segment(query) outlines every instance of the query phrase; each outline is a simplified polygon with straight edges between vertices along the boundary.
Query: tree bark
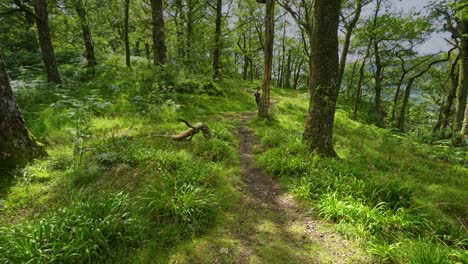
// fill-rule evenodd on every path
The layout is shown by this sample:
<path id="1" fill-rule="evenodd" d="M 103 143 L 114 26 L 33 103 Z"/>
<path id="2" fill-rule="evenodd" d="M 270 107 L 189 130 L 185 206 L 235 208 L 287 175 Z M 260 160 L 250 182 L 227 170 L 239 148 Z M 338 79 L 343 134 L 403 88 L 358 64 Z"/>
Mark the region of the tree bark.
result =
<path id="1" fill-rule="evenodd" d="M 46 154 L 44 147 L 36 141 L 27 129 L 24 120 L 20 111 L 16 104 L 16 100 L 13 94 L 8 78 L 5 65 L 1 57 L 0 59 L 0 171 L 13 169 L 17 166 L 25 165 L 32 158 Z"/>
<path id="2" fill-rule="evenodd" d="M 47 0 L 34 0 L 34 7 L 36 16 L 35 19 L 38 31 L 38 35 L 39 41 L 41 47 L 43 60 L 44 61 L 48 82 L 53 83 L 60 84 L 62 81 L 58 69 L 58 65 L 56 61 L 54 49 L 52 43 L 48 21 L 48 17 Z"/>
<path id="3" fill-rule="evenodd" d="M 291 49 L 288 50 L 288 51 L 286 67 L 285 71 L 285 75 L 284 80 L 283 87 L 288 88 L 288 89 L 291 88 L 291 81 L 290 81 L 292 73 L 292 60 Z"/>
<path id="4" fill-rule="evenodd" d="M 374 55 L 376 70 L 374 75 L 375 83 L 375 93 L 374 104 L 375 110 L 377 113 L 377 125 L 382 127 L 383 123 L 383 111 L 381 105 L 382 83 L 383 67 L 379 51 L 379 46 L 378 41 L 374 41 Z"/>
<path id="5" fill-rule="evenodd" d="M 341 4 L 341 0 L 315 0 L 314 5 L 314 22 L 315 22 L 310 40 L 311 44 L 310 83 L 310 100 L 308 116 L 306 120 L 303 138 L 310 146 L 311 150 L 316 154 L 329 157 L 338 157 L 333 147 L 333 131 L 335 111 L 339 88 L 338 36 L 339 15 Z"/>
<path id="6" fill-rule="evenodd" d="M 130 0 L 125 0 L 125 4 L 124 9 L 125 9 L 124 26 L 124 34 L 125 50 L 126 64 L 129 68 L 131 66 L 130 57 L 130 52 L 129 33 L 129 12 Z"/>
<path id="7" fill-rule="evenodd" d="M 154 60 L 154 64 L 161 66 L 165 64 L 167 59 L 166 54 L 165 34 L 164 27 L 163 4 L 163 0 L 151 0 L 152 13 L 153 31 L 153 42 Z"/>
<path id="8" fill-rule="evenodd" d="M 262 89 L 258 113 L 259 117 L 265 118 L 269 117 L 270 97 L 270 91 L 272 68 L 273 51 L 274 37 L 274 10 L 275 0 L 266 0 L 265 28 L 264 66 L 263 80 Z"/>
<path id="9" fill-rule="evenodd" d="M 76 0 L 76 5 L 75 9 L 77 13 L 79 18 L 83 36 L 84 43 L 86 51 L 87 66 L 89 67 L 93 67 L 97 65 L 97 62 L 94 53 L 94 48 L 92 40 L 92 36 L 89 24 L 87 17 L 86 10 L 83 4 L 83 0 L 78 0 L 77 2 Z"/>
<path id="10" fill-rule="evenodd" d="M 420 77 L 428 71 L 429 71 L 432 66 L 438 63 L 442 62 L 447 61 L 450 59 L 450 55 L 453 49 L 448 52 L 448 54 L 447 58 L 443 58 L 438 60 L 433 61 L 430 63 L 422 70 L 420 72 L 413 75 L 408 78 L 405 91 L 403 102 L 401 108 L 400 114 L 398 118 L 398 122 L 397 127 L 399 130 L 404 132 L 405 130 L 406 113 L 408 108 L 409 100 L 412 86 L 415 80 Z"/>
<path id="11" fill-rule="evenodd" d="M 300 75 L 304 61 L 303 59 L 300 59 L 300 61 L 294 74 L 293 89 L 295 90 L 297 89 Z"/>
<path id="12" fill-rule="evenodd" d="M 357 114 L 359 106 L 361 95 L 361 89 L 364 78 L 364 73 L 367 58 L 370 56 L 370 51 L 372 43 L 372 41 L 370 41 L 366 49 L 366 52 L 362 62 L 359 69 L 359 76 L 358 83 L 356 89 L 356 97 L 354 109 L 353 114 L 353 119 L 356 120 L 357 120 Z"/>
<path id="13" fill-rule="evenodd" d="M 461 32 L 460 52 L 459 81 L 456 98 L 456 111 L 455 128 L 455 132 L 460 132 L 462 128 L 467 100 L 468 92 L 468 19 L 464 19 L 461 23 Z"/>
<path id="14" fill-rule="evenodd" d="M 214 40 L 213 61 L 213 80 L 217 80 L 221 79 L 221 53 L 222 45 L 221 40 L 222 34 L 221 30 L 222 22 L 222 0 L 217 0 L 216 11 L 216 20 Z"/>
<path id="15" fill-rule="evenodd" d="M 355 12 L 353 18 L 347 26 L 346 29 L 345 37 L 341 54 L 340 58 L 339 69 L 339 81 L 340 85 L 341 85 L 346 65 L 347 56 L 348 54 L 351 41 L 352 34 L 355 27 L 360 17 L 363 4 L 363 0 L 356 0 L 356 5 Z"/>
<path id="16" fill-rule="evenodd" d="M 448 95 L 445 103 L 444 108 L 443 118 L 441 124 L 441 132 L 442 136 L 445 136 L 445 132 L 447 127 L 448 127 L 450 115 L 451 115 L 453 103 L 455 99 L 458 86 L 459 74 L 459 70 L 457 70 L 457 67 L 460 56 L 459 58 L 459 54 L 453 63 L 452 63 L 450 76 L 451 80 L 451 89 Z"/>

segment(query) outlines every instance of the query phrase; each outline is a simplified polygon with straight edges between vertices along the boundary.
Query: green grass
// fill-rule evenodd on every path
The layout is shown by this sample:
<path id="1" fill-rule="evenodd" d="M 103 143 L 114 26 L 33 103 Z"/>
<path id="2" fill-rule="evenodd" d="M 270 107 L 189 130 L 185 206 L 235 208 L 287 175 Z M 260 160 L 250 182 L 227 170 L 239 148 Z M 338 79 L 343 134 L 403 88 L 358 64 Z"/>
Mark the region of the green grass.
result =
<path id="1" fill-rule="evenodd" d="M 270 175 L 280 178 L 287 189 L 297 197 L 310 202 L 318 211 L 320 216 L 337 224 L 337 229 L 349 237 L 359 239 L 375 256 L 377 261 L 405 263 L 454 263 L 466 261 L 466 250 L 468 246 L 466 224 L 468 188 L 466 181 L 468 170 L 465 163 L 455 155 L 459 150 L 453 148 L 439 152 L 413 140 L 413 138 L 394 134 L 391 131 L 352 121 L 346 112 L 338 109 L 336 117 L 334 140 L 340 159 L 329 159 L 313 156 L 300 139 L 307 110 L 307 95 L 296 93 L 277 94 L 280 101 L 273 112 L 273 121 L 254 120 L 252 124 L 261 136 L 264 152 L 258 154 L 258 162 Z M 455 156 L 440 163 L 441 157 L 448 156 L 450 152 Z"/>
<path id="2" fill-rule="evenodd" d="M 147 67 L 145 62 L 130 69 L 107 62 L 97 67 L 95 74 L 69 65 L 64 75 L 65 83 L 59 86 L 51 86 L 39 81 L 29 81 L 18 93 L 19 103 L 30 131 L 46 145 L 49 156 L 31 163 L 23 169 L 12 172 L 11 177 L 1 177 L 0 202 L 0 262 L 13 263 L 31 262 L 64 263 L 152 262 L 156 254 L 162 262 L 167 262 L 177 247 L 209 231 L 232 194 L 229 177 L 237 161 L 236 144 L 233 131 L 238 113 L 253 110 L 256 105 L 249 91 L 239 90 L 237 82 L 231 81 L 213 84 L 203 78 L 199 85 L 205 92 L 194 95 L 175 92 L 173 87 L 189 79 L 198 80 L 197 76 L 175 76 L 170 72 L 162 73 Z M 188 128 L 176 118 L 182 118 L 192 123 L 206 122 L 215 138 L 208 141 L 198 134 L 190 141 L 175 142 L 160 135 L 178 133 Z"/>
<path id="3" fill-rule="evenodd" d="M 29 128 L 47 147 L 49 157 L 36 160 L 23 169 L 14 171 L 11 177 L 0 177 L 0 262 L 123 262 L 136 263 L 195 262 L 204 263 L 214 260 L 230 263 L 250 246 L 233 234 L 258 232 L 261 245 L 251 256 L 254 263 L 263 260 L 301 260 L 303 255 L 310 253 L 310 248 L 293 249 L 282 237 L 270 238 L 276 231 L 271 224 L 273 216 L 256 212 L 243 205 L 244 199 L 238 194 L 241 183 L 235 128 L 239 121 L 239 113 L 256 109 L 252 91 L 258 84 L 227 80 L 214 87 L 207 79 L 196 76 L 177 76 L 174 71 L 160 72 L 141 63 L 130 69 L 118 66 L 110 61 L 96 68 L 96 74 L 68 65 L 62 86 L 51 86 L 39 81 L 28 81 L 17 96 Z M 254 147 L 260 165 L 271 175 L 278 178 L 292 194 L 314 206 L 320 216 L 336 224 L 336 228 L 348 237 L 358 239 L 381 262 L 424 263 L 447 263 L 466 262 L 467 237 L 465 228 L 467 211 L 466 157 L 447 145 L 432 147 L 414 141 L 412 137 L 394 134 L 390 131 L 350 120 L 344 110 L 337 111 L 335 129 L 335 145 L 341 160 L 314 157 L 300 139 L 307 110 L 308 97 L 305 93 L 274 89 L 273 94 L 277 104 L 269 120 L 256 119 L 251 123 L 261 137 L 261 146 Z M 161 135 L 183 132 L 187 127 L 176 118 L 183 118 L 193 123 L 205 122 L 215 137 L 208 141 L 198 134 L 190 141 L 174 142 Z M 214 96 L 201 91 L 195 95 L 178 92 L 174 87 L 188 84 L 224 92 Z M 249 221 L 239 222 L 239 215 L 251 217 Z M 297 226 L 283 232 L 301 232 Z"/>

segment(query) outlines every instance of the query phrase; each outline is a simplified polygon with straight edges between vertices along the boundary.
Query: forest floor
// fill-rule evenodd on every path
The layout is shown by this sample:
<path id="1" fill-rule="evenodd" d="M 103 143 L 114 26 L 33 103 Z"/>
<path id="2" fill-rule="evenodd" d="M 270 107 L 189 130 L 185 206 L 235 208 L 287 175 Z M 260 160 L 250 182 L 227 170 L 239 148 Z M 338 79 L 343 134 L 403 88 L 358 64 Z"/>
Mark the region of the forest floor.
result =
<path id="1" fill-rule="evenodd" d="M 230 212 L 225 212 L 226 218 L 213 231 L 186 247 L 186 251 L 172 256 L 170 263 L 319 263 L 369 263 L 370 259 L 362 250 L 357 243 L 346 239 L 335 231 L 330 224 L 317 219 L 315 212 L 307 205 L 302 206 L 289 194 L 275 180 L 255 164 L 255 153 L 261 150 L 260 139 L 248 125 L 249 120 L 253 119 L 256 113 L 247 113 L 240 115 L 240 123 L 237 129 L 239 148 L 241 182 L 237 184 L 238 198 Z"/>

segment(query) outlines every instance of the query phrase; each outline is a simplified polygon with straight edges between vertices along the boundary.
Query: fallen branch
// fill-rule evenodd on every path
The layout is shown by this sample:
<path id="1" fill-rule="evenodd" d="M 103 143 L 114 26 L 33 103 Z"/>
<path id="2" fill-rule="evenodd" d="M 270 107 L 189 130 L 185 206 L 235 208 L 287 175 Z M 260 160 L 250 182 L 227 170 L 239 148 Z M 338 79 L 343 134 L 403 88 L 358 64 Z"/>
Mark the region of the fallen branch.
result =
<path id="1" fill-rule="evenodd" d="M 174 135 L 168 135 L 168 137 L 176 141 L 180 141 L 187 138 L 191 141 L 192 137 L 201 131 L 202 132 L 204 137 L 208 140 L 212 138 L 212 135 L 208 127 L 208 126 L 203 123 L 197 123 L 193 126 L 189 123 L 186 121 L 182 119 L 177 119 L 185 124 L 190 128 L 178 134 Z"/>

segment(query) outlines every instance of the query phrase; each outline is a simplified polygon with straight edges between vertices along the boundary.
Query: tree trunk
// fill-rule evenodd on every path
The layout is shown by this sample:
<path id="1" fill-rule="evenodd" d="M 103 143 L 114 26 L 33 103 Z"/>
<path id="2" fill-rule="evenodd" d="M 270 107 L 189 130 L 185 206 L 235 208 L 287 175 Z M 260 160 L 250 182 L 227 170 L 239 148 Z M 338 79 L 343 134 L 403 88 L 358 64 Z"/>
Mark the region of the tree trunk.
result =
<path id="1" fill-rule="evenodd" d="M 266 3 L 265 26 L 265 39 L 264 62 L 264 70 L 263 77 L 262 92 L 260 100 L 259 109 L 258 113 L 259 117 L 265 118 L 269 116 L 270 98 L 271 73 L 272 71 L 273 48 L 274 40 L 274 10 L 275 0 L 267 0 Z"/>
<path id="2" fill-rule="evenodd" d="M 346 28 L 346 31 L 345 38 L 340 58 L 339 71 L 339 84 L 341 85 L 343 77 L 346 64 L 347 56 L 348 54 L 351 41 L 352 34 L 355 27 L 360 17 L 361 12 L 362 8 L 363 5 L 362 0 L 356 0 L 356 7 L 353 19 L 350 22 Z"/>
<path id="3" fill-rule="evenodd" d="M 467 104 L 465 108 L 464 119 L 462 127 L 460 134 L 461 138 L 465 141 L 468 140 L 468 101 Z"/>
<path id="4" fill-rule="evenodd" d="M 164 27 L 163 4 L 163 0 L 151 0 L 152 13 L 153 31 L 153 42 L 154 60 L 154 64 L 161 66 L 165 64 L 167 59 L 166 57 L 166 53 L 165 34 Z"/>
<path id="5" fill-rule="evenodd" d="M 400 77 L 395 94 L 393 100 L 392 116 L 391 117 L 392 120 L 395 120 L 396 114 L 397 105 L 399 98 L 401 90 L 402 85 L 405 77 L 408 72 L 404 69 L 404 65 L 402 68 L 403 71 L 401 76 Z"/>
<path id="6" fill-rule="evenodd" d="M 217 0 L 216 11 L 216 19 L 215 34 L 214 39 L 213 62 L 213 80 L 217 80 L 221 79 L 221 51 L 222 47 L 221 38 L 222 34 L 221 30 L 222 22 L 222 0 Z"/>
<path id="7" fill-rule="evenodd" d="M 5 65 L 1 57 L 0 60 L 0 171 L 14 169 L 15 167 L 24 165 L 32 158 L 46 154 L 44 147 L 36 141 L 27 129 L 24 120 L 15 100 L 8 78 Z"/>
<path id="8" fill-rule="evenodd" d="M 311 44 L 310 83 L 310 97 L 309 112 L 306 121 L 303 135 L 303 139 L 310 144 L 311 150 L 317 154 L 329 157 L 336 157 L 337 155 L 333 147 L 333 131 L 335 111 L 339 88 L 338 36 L 339 15 L 341 4 L 341 0 L 315 0 L 314 5 L 314 26 L 310 40 Z"/>
<path id="9" fill-rule="evenodd" d="M 129 34 L 129 12 L 130 0 L 125 0 L 125 9 L 124 28 L 124 34 L 125 50 L 126 64 L 129 68 L 131 66 L 130 59 L 130 53 Z"/>
<path id="10" fill-rule="evenodd" d="M 79 0 L 75 3 L 77 4 L 76 8 L 75 8 L 79 18 L 83 36 L 84 43 L 86 50 L 87 67 L 93 67 L 97 65 L 96 59 L 94 53 L 94 47 L 93 45 L 91 32 L 89 24 L 87 17 L 86 10 L 84 7 L 82 0 Z"/>
<path id="11" fill-rule="evenodd" d="M 135 44 L 135 48 L 134 55 L 139 57 L 140 55 L 141 57 L 140 46 L 140 40 L 137 40 Z"/>
<path id="12" fill-rule="evenodd" d="M 448 126 L 454 100 L 455 99 L 458 86 L 459 74 L 459 70 L 457 70 L 457 65 L 459 60 L 459 56 L 457 56 L 457 57 L 452 65 L 451 70 L 450 79 L 451 77 L 451 89 L 447 97 L 447 99 L 445 103 L 443 117 L 441 124 L 441 132 L 442 136 L 445 136 L 445 131 Z"/>
<path id="13" fill-rule="evenodd" d="M 47 77 L 48 82 L 59 84 L 62 82 L 58 69 L 58 66 L 56 61 L 54 49 L 52 43 L 48 21 L 48 17 L 47 0 L 36 0 L 34 6 L 36 16 L 36 26 L 37 24 L 39 42 L 41 47 L 43 59 L 45 65 Z"/>
<path id="14" fill-rule="evenodd" d="M 375 65 L 376 69 L 374 77 L 375 81 L 375 99 L 374 97 L 375 110 L 377 113 L 377 125 L 382 127 L 383 123 L 383 113 L 381 105 L 382 84 L 383 66 L 381 62 L 381 59 L 379 51 L 379 46 L 378 41 L 375 41 L 374 45 L 374 49 Z"/>
<path id="15" fill-rule="evenodd" d="M 410 77 L 407 82 L 406 86 L 403 100 L 400 113 L 398 120 L 397 128 L 401 131 L 405 131 L 405 125 L 407 108 L 408 108 L 409 101 L 411 90 L 412 85 L 414 82 L 416 78 L 414 77 Z"/>
<path id="16" fill-rule="evenodd" d="M 456 108 L 455 132 L 459 132 L 462 129 L 468 93 L 468 19 L 464 19 L 461 26 L 462 28 L 461 33 L 460 54 L 459 81 L 456 99 L 457 103 Z"/>
<path id="17" fill-rule="evenodd" d="M 176 30 L 177 42 L 177 51 L 178 57 L 177 59 L 179 63 L 183 65 L 185 61 L 186 40 L 184 36 L 184 18 L 183 1 L 181 0 L 175 0 L 174 3 L 176 11 L 176 12 L 174 20 Z"/>
<path id="18" fill-rule="evenodd" d="M 367 58 L 370 56 L 370 51 L 372 43 L 372 41 L 370 41 L 366 49 L 366 52 L 360 67 L 359 70 L 359 78 L 358 83 L 356 89 L 356 99 L 353 114 L 353 119 L 356 120 L 357 120 L 357 114 L 359 106 L 361 95 L 361 89 L 364 78 L 364 72 Z"/>
<path id="19" fill-rule="evenodd" d="M 284 80 L 283 87 L 290 88 L 291 88 L 291 80 L 290 82 L 292 71 L 292 60 L 291 49 L 288 50 L 288 51 L 286 67 Z"/>
<path id="20" fill-rule="evenodd" d="M 195 0 L 187 0 L 187 11 L 185 16 L 186 28 L 186 38 L 185 63 L 185 67 L 190 70 L 192 70 L 192 65 L 194 61 L 192 57 L 193 55 L 193 42 L 194 38 L 193 34 L 194 24 L 194 16 Z"/>
<path id="21" fill-rule="evenodd" d="M 432 130 L 432 133 L 434 133 L 438 131 L 440 131 L 443 119 L 445 101 L 445 97 L 440 104 L 438 102 L 439 106 L 438 116 L 436 124 Z"/>
<path id="22" fill-rule="evenodd" d="M 300 75 L 303 63 L 303 59 L 300 59 L 300 62 L 297 68 L 295 73 L 293 85 L 293 89 L 296 90 L 298 85 L 298 82 Z"/>
<path id="23" fill-rule="evenodd" d="M 147 43 L 145 43 L 145 45 L 146 57 L 149 62 L 150 59 L 150 45 Z"/>

